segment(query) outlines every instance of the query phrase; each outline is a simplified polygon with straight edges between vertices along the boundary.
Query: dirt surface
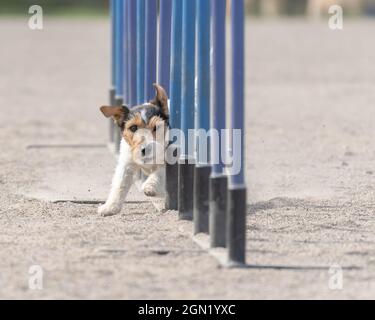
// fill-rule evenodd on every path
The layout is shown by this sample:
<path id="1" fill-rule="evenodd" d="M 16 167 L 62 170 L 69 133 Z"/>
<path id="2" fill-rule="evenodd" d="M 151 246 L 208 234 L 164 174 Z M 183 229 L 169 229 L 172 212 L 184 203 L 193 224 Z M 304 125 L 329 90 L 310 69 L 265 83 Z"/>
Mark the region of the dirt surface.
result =
<path id="1" fill-rule="evenodd" d="M 213 258 L 195 244 L 189 233 L 190 224 L 178 221 L 174 213 L 158 213 L 150 203 L 139 199 L 126 205 L 121 215 L 109 218 L 99 217 L 94 204 L 55 203 L 38 200 L 29 195 L 33 192 L 60 190 L 75 195 L 78 185 L 86 197 L 104 198 L 113 168 L 109 166 L 107 149 L 91 147 L 107 143 L 107 123 L 98 112 L 98 107 L 106 102 L 109 79 L 109 24 L 103 20 L 46 20 L 44 31 L 30 31 L 26 19 L 0 19 L 0 38 L 2 42 L 0 65 L 0 298 L 65 298 L 195 299 L 354 298 L 375 298 L 375 228 L 374 209 L 375 145 L 374 141 L 375 97 L 374 83 L 375 79 L 373 33 L 375 21 L 346 21 L 344 31 L 332 31 L 324 24 L 316 24 L 299 21 L 251 21 L 247 27 L 247 175 L 249 188 L 248 243 L 248 268 L 239 270 L 220 269 Z M 29 267 L 38 264 L 44 271 L 43 290 L 30 290 L 29 285 Z M 342 267 L 343 285 L 342 290 L 332 290 L 329 268 L 334 265 Z M 91 146 L 86 148 L 30 149 L 29 145 L 69 144 Z"/>

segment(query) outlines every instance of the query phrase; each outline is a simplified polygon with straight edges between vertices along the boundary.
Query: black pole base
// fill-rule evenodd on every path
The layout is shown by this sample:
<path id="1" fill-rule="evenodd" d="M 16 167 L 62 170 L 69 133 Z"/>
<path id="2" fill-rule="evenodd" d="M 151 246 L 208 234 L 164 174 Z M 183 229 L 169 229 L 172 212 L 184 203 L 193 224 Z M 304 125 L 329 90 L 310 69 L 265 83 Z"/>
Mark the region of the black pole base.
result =
<path id="1" fill-rule="evenodd" d="M 167 210 L 178 210 L 178 180 L 179 172 L 178 167 L 179 167 L 178 163 L 172 164 L 168 164 L 167 162 L 166 167 L 166 187 L 165 208 Z"/>
<path id="2" fill-rule="evenodd" d="M 246 260 L 246 223 L 247 201 L 247 191 L 245 187 L 241 189 L 232 189 L 228 190 L 227 232 L 228 260 L 229 264 L 236 265 L 241 265 L 245 264 Z"/>
<path id="3" fill-rule="evenodd" d="M 110 143 L 112 143 L 114 142 L 115 126 L 115 125 L 112 119 L 109 119 L 109 139 Z M 109 98 L 110 106 L 114 106 L 115 104 L 115 88 L 114 90 L 113 88 L 109 90 Z"/>
<path id="4" fill-rule="evenodd" d="M 205 233 L 209 233 L 209 185 L 211 170 L 211 166 L 196 166 L 194 176 L 194 206 L 193 210 L 194 222 L 194 234 Z"/>
<path id="5" fill-rule="evenodd" d="M 179 163 L 175 160 L 180 158 L 179 149 L 177 145 L 171 143 L 168 148 L 166 154 L 166 186 L 165 209 L 168 210 L 178 210 L 178 205 L 179 175 Z"/>
<path id="6" fill-rule="evenodd" d="M 178 168 L 178 204 L 179 218 L 182 220 L 187 220 L 191 221 L 193 218 L 193 203 L 194 181 L 194 170 L 195 166 L 193 163 L 189 163 L 189 160 L 185 159 L 179 161 Z"/>
<path id="7" fill-rule="evenodd" d="M 209 221 L 210 243 L 212 248 L 222 247 L 225 248 L 226 246 L 226 230 L 227 208 L 227 195 L 228 181 L 227 177 L 223 175 L 223 176 L 214 177 L 210 177 L 209 205 Z"/>
<path id="8" fill-rule="evenodd" d="M 117 154 L 120 150 L 121 136 L 121 131 L 119 127 L 115 125 L 114 135 L 114 139 L 115 151 Z M 115 98 L 115 102 L 114 106 L 122 106 L 123 104 L 123 99 L 121 98 Z"/>

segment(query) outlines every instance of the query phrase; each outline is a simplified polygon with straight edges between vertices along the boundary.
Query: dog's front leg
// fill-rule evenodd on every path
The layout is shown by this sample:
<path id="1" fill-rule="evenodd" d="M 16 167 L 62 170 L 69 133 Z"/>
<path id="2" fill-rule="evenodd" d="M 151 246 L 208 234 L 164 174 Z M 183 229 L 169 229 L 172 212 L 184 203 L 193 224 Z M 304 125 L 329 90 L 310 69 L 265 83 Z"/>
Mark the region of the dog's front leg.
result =
<path id="1" fill-rule="evenodd" d="M 131 157 L 131 153 L 129 147 L 125 141 L 121 142 L 120 154 L 114 176 L 113 176 L 111 188 L 108 198 L 105 204 L 99 207 L 98 211 L 101 215 L 106 216 L 111 216 L 117 214 L 121 211 L 123 204 L 133 182 L 134 175 L 136 168 L 136 166 Z"/>
<path id="2" fill-rule="evenodd" d="M 142 184 L 142 189 L 145 195 L 151 197 L 160 196 L 164 194 L 165 182 L 165 169 L 166 168 L 162 167 L 150 174 L 146 181 Z"/>

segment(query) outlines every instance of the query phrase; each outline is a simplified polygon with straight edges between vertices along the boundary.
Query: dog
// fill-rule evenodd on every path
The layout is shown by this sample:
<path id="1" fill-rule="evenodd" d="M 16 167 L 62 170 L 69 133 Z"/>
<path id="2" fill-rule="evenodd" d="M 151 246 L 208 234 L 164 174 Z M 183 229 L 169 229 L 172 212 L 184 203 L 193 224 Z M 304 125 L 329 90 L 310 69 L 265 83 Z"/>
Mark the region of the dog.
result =
<path id="1" fill-rule="evenodd" d="M 120 152 L 116 169 L 112 181 L 111 189 L 106 202 L 98 208 L 98 213 L 104 216 L 112 216 L 118 214 L 121 210 L 126 197 L 134 181 L 135 175 L 141 171 L 145 173 L 148 177 L 142 185 L 142 189 L 145 195 L 152 197 L 161 194 L 165 183 L 165 166 L 164 157 L 165 151 L 168 146 L 166 139 L 168 132 L 169 120 L 168 97 L 164 89 L 159 84 L 154 84 L 156 95 L 154 99 L 148 103 L 130 108 L 127 106 L 104 106 L 100 108 L 101 111 L 106 118 L 112 118 L 121 131 L 121 137 Z"/>

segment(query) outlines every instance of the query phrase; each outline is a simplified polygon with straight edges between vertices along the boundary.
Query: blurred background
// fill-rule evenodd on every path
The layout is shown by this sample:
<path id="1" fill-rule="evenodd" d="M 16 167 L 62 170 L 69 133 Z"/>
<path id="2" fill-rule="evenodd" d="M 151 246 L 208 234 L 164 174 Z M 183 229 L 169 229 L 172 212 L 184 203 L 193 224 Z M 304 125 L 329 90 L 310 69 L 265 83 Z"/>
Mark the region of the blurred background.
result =
<path id="1" fill-rule="evenodd" d="M 256 16 L 268 17 L 277 16 L 303 16 L 316 18 L 326 14 L 329 6 L 335 4 L 342 5 L 345 9 L 345 14 L 354 16 L 365 15 L 375 15 L 375 0 L 245 0 L 248 14 Z M 72 15 L 78 14 L 85 15 L 103 15 L 107 13 L 109 0 L 40 0 L 36 3 L 42 6 L 47 14 Z M 25 6 L 35 5 L 35 1 L 27 0 L 2 0 L 2 2 L 0 14 L 25 14 Z"/>
<path id="2" fill-rule="evenodd" d="M 96 212 L 98 206 L 76 204 L 77 200 L 92 203 L 105 200 L 116 161 L 107 150 L 108 122 L 99 111 L 100 105 L 107 104 L 111 80 L 110 27 L 107 0 L 0 0 L 0 107 L 0 298 L 132 298 L 260 299 L 362 298 L 371 300 L 375 295 L 375 275 L 375 218 L 375 107 L 375 19 L 367 18 L 375 15 L 375 0 L 246 0 L 249 19 L 246 24 L 246 175 L 248 183 L 249 218 L 247 227 L 249 256 L 253 265 L 303 266 L 296 272 L 267 268 L 223 272 L 200 250 L 181 233 L 174 217 L 154 213 L 147 203 L 129 202 L 123 214 L 104 221 Z M 305 266 L 323 266 L 330 264 L 360 267 L 346 270 L 344 290 L 329 290 L 327 271 L 311 270 Z M 30 292 L 25 283 L 30 265 L 42 265 L 47 272 L 46 290 Z M 339 3 L 344 9 L 344 30 L 332 30 L 328 25 L 328 6 Z M 42 31 L 29 29 L 28 7 L 35 4 L 42 6 L 46 20 Z"/>
<path id="3" fill-rule="evenodd" d="M 327 14 L 329 5 L 341 5 L 345 9 L 345 13 L 351 15 L 371 15 L 375 14 L 375 0 L 246 0 L 248 13 L 253 15 L 266 16 L 276 16 L 280 15 L 291 16 L 298 15 L 296 16 L 318 17 Z"/>
<path id="4" fill-rule="evenodd" d="M 35 4 L 40 5 L 43 9 L 45 14 L 58 15 L 103 15 L 107 14 L 110 0 L 41 0 L 37 1 L 25 0 L 1 0 L 1 5 L 0 14 L 10 14 L 15 15 L 20 14 L 25 15 L 25 9 Z"/>

